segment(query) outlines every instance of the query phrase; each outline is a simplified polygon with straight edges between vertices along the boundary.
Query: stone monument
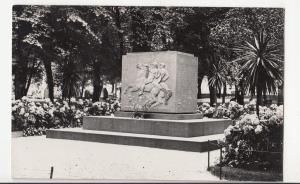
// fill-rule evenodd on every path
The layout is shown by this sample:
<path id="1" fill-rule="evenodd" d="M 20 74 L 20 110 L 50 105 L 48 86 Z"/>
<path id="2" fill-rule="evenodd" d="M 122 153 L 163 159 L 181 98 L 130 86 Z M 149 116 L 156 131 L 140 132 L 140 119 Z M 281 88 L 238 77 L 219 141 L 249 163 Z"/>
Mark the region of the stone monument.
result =
<path id="1" fill-rule="evenodd" d="M 196 113 L 197 105 L 197 87 L 198 65 L 198 59 L 192 55 L 180 52 L 168 51 L 164 52 L 153 52 L 131 53 L 123 56 L 122 67 L 122 82 L 123 92 L 121 97 L 122 111 L 136 111 L 134 110 L 151 112 L 172 113 Z"/>
<path id="2" fill-rule="evenodd" d="M 83 118 L 83 129 L 77 130 L 73 129 L 51 130 L 47 131 L 47 138 L 60 138 L 109 143 L 142 146 L 190 151 L 204 151 L 209 150 L 207 140 L 214 142 L 218 137 L 223 136 L 223 131 L 232 123 L 231 120 L 219 119 L 203 119 L 201 114 L 197 112 L 197 91 L 198 59 L 190 54 L 173 51 L 164 51 L 162 52 L 149 52 L 129 53 L 123 56 L 122 63 L 122 80 L 121 111 L 116 112 L 114 117 L 102 116 L 88 116 Z M 143 118 L 134 118 L 132 114 L 139 112 L 143 114 Z"/>

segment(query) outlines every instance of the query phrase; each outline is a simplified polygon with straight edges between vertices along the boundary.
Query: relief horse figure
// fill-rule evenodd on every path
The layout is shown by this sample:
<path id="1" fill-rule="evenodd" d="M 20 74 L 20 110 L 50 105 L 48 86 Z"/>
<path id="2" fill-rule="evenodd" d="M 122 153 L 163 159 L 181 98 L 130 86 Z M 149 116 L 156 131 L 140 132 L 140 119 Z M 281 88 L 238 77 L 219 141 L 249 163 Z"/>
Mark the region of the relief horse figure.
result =
<path id="1" fill-rule="evenodd" d="M 137 73 L 137 77 L 135 83 L 130 85 L 124 90 L 124 94 L 136 92 L 138 92 L 139 97 L 140 96 L 144 95 L 144 92 L 147 92 L 147 100 L 146 100 L 144 105 L 145 105 L 149 108 L 155 107 L 161 104 L 163 104 L 167 105 L 167 103 L 168 99 L 172 96 L 172 92 L 171 91 L 168 87 L 165 82 L 169 77 L 168 73 L 165 68 L 165 64 L 159 64 L 155 62 L 154 62 L 150 64 L 137 64 L 136 67 L 138 69 Z"/>

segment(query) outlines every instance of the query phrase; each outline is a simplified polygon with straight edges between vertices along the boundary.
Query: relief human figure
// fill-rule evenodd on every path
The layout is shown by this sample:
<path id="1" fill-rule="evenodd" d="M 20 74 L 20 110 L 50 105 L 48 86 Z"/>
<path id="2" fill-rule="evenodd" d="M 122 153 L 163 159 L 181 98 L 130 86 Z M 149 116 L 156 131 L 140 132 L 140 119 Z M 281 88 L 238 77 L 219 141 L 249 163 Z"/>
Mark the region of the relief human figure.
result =
<path id="1" fill-rule="evenodd" d="M 159 83 L 161 79 L 160 76 L 160 74 L 158 68 L 158 63 L 154 62 L 155 63 L 151 63 L 149 67 L 149 72 L 148 79 L 147 79 L 143 89 L 143 93 L 145 91 L 150 92 L 149 97 L 149 99 L 144 103 L 148 105 L 148 107 L 149 107 L 153 106 L 151 105 L 157 102 L 157 95 L 158 95 L 160 91 L 160 87 Z M 148 89 L 145 89 L 146 86 L 148 86 Z"/>
<path id="2" fill-rule="evenodd" d="M 124 90 L 124 94 L 127 94 L 128 90 L 130 90 L 130 92 L 135 92 L 140 91 L 140 92 L 144 90 L 144 86 L 147 80 L 149 72 L 149 68 L 148 64 L 142 64 L 138 63 L 136 66 L 137 70 L 137 77 L 134 85 L 130 85 Z"/>
<path id="3" fill-rule="evenodd" d="M 165 97 L 166 97 L 164 92 L 161 90 L 160 90 L 157 95 L 155 99 L 155 100 L 150 101 L 148 102 L 149 108 L 152 108 L 160 105 L 165 103 Z"/>
<path id="4" fill-rule="evenodd" d="M 166 83 L 166 82 L 169 78 L 169 75 L 167 70 L 166 69 L 166 65 L 163 63 L 159 63 L 159 70 L 158 68 L 160 75 L 160 80 L 159 82 L 160 88 L 164 93 L 165 94 L 164 97 L 164 103 L 166 106 L 169 99 L 172 95 L 172 91 L 171 91 Z"/>
<path id="5" fill-rule="evenodd" d="M 157 91 L 156 93 L 158 93 L 158 92 L 157 89 L 155 90 L 152 89 L 155 88 L 159 88 L 159 74 L 160 76 L 158 69 L 158 64 L 155 62 L 150 64 L 149 69 L 148 76 L 144 84 L 142 85 L 141 90 L 139 95 L 141 95 L 144 93 L 142 92 L 147 92 L 154 93 L 154 91 Z"/>

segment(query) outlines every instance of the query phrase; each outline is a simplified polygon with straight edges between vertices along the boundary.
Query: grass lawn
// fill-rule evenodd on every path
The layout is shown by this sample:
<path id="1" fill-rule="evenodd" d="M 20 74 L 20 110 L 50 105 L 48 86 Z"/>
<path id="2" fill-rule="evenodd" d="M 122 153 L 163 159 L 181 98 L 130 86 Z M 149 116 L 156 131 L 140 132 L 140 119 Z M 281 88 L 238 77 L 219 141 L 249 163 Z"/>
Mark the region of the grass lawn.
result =
<path id="1" fill-rule="evenodd" d="M 281 173 L 275 172 L 255 171 L 247 170 L 238 168 L 226 167 L 222 167 L 222 179 L 234 181 L 282 181 L 283 179 L 283 174 Z M 219 166 L 211 166 L 209 170 L 212 174 L 219 177 L 220 175 L 220 170 Z"/>

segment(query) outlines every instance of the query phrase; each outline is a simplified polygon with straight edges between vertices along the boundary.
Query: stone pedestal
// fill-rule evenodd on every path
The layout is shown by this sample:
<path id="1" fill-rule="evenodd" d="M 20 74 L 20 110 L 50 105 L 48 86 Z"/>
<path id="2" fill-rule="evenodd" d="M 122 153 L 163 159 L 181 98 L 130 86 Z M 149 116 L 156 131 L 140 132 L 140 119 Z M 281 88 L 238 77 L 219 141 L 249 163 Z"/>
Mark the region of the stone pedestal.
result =
<path id="1" fill-rule="evenodd" d="M 122 78 L 121 111 L 142 111 L 151 112 L 174 113 L 195 113 L 197 105 L 197 91 L 198 63 L 198 59 L 192 55 L 180 52 L 172 51 L 166 51 L 162 52 L 152 52 L 130 53 L 123 56 L 122 67 Z"/>

